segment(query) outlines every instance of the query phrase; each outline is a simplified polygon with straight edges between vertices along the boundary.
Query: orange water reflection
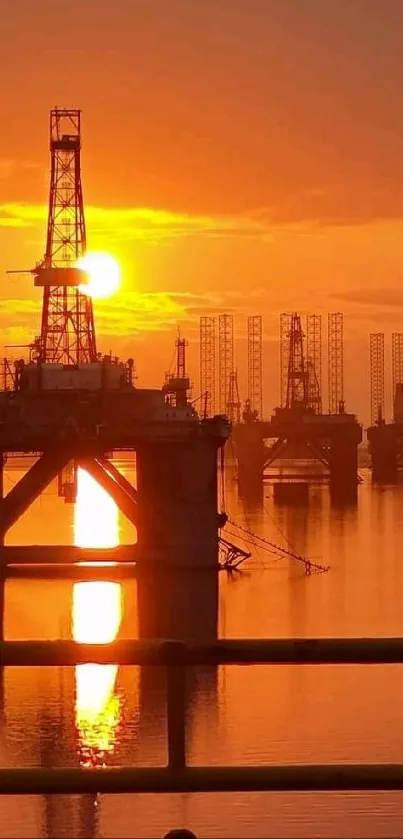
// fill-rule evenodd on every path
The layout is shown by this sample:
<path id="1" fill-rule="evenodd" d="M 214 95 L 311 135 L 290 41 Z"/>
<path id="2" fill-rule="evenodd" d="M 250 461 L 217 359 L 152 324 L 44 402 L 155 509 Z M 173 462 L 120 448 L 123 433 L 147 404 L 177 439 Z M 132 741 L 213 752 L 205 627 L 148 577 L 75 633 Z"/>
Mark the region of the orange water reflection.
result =
<path id="1" fill-rule="evenodd" d="M 79 739 L 80 761 L 83 766 L 102 765 L 113 751 L 117 740 L 122 711 L 121 697 L 116 688 L 119 667 L 115 665 L 86 664 L 75 667 L 76 696 L 75 701 L 75 721 Z M 116 639 L 122 619 L 122 594 L 120 584 L 106 581 L 77 582 L 73 587 L 72 620 L 72 633 L 74 640 L 83 643 L 107 643 Z M 104 490 L 83 470 L 79 468 L 74 525 L 74 540 L 76 545 L 82 547 L 112 547 L 119 543 L 118 512 L 116 505 Z"/>

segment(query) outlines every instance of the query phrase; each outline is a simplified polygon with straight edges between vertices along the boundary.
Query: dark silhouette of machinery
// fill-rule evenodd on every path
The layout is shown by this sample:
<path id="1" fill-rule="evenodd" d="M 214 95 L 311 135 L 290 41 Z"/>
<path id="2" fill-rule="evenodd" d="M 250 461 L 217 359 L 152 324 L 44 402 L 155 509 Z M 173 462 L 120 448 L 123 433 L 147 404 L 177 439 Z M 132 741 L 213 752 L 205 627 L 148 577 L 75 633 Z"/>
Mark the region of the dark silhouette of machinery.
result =
<path id="1" fill-rule="evenodd" d="M 179 336 L 178 337 L 175 344 L 176 350 L 176 368 L 174 373 L 166 373 L 162 391 L 166 394 L 167 403 L 173 407 L 185 407 L 188 403 L 188 395 L 191 385 L 190 381 L 186 371 L 186 353 L 187 341 Z"/>
<path id="2" fill-rule="evenodd" d="M 226 413 L 232 424 L 239 423 L 241 418 L 241 404 L 239 394 L 237 371 L 230 371 L 229 380 Z"/>

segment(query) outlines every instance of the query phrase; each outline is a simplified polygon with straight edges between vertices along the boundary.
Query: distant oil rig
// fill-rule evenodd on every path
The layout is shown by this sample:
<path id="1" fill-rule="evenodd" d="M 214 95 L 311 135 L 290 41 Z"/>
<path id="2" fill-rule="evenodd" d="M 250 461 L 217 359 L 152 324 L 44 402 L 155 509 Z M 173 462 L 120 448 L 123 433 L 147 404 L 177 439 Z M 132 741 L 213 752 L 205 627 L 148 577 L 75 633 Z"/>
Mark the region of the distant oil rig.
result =
<path id="1" fill-rule="evenodd" d="M 234 363 L 234 324 L 232 315 L 224 314 L 218 317 L 218 393 L 220 412 L 227 414 L 233 425 L 233 439 L 240 491 L 245 495 L 259 495 L 268 470 L 276 470 L 275 495 L 280 498 L 294 497 L 309 480 L 318 478 L 318 471 L 313 471 L 313 464 L 321 464 L 321 478 L 327 479 L 334 497 L 349 499 L 356 497 L 358 480 L 357 448 L 362 439 L 362 429 L 355 416 L 346 412 L 344 399 L 343 314 L 331 312 L 328 317 L 328 377 L 329 411 L 324 413 L 322 407 L 322 324 L 320 315 L 313 314 L 306 316 L 306 328 L 304 332 L 300 313 L 293 312 L 280 315 L 280 361 L 281 403 L 268 421 L 263 416 L 262 316 L 249 316 L 247 321 L 248 395 L 243 406 L 240 400 L 237 373 Z M 200 322 L 200 376 L 202 392 L 206 391 L 205 404 L 206 415 L 212 415 L 215 407 L 215 317 L 201 317 Z M 298 465 L 295 473 L 285 467 L 286 462 Z"/>
<path id="2" fill-rule="evenodd" d="M 370 338 L 371 425 L 367 431 L 371 457 L 374 480 L 380 483 L 394 483 L 398 478 L 399 474 L 403 469 L 403 333 L 392 333 L 392 397 L 393 401 L 392 420 L 388 422 L 386 418 L 385 391 L 385 338 L 384 333 L 371 333 Z"/>

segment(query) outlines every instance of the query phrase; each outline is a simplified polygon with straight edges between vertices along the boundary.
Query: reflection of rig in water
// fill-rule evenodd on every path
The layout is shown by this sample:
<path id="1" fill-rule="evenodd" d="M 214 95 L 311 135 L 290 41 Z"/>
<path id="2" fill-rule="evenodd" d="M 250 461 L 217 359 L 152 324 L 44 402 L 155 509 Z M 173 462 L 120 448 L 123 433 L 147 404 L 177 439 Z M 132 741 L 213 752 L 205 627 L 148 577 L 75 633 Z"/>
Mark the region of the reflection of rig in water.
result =
<path id="1" fill-rule="evenodd" d="M 8 454 L 23 453 L 36 455 L 36 462 L 5 497 L 1 479 L 0 537 L 3 542 L 7 532 L 52 480 L 58 476 L 60 494 L 67 500 L 74 500 L 78 465 L 84 467 L 110 494 L 120 509 L 136 527 L 138 536 L 136 560 L 146 555 L 148 561 L 215 568 L 218 563 L 219 528 L 225 523 L 226 515 L 217 511 L 217 453 L 230 435 L 230 424 L 224 416 L 201 419 L 187 397 L 188 382 L 184 365 L 184 344 L 179 347 L 184 367 L 159 390 L 138 389 L 133 382 L 133 361 L 123 363 L 110 357 L 101 357 L 97 350 L 91 297 L 83 292 L 88 279 L 82 269 L 75 267 L 78 259 L 87 250 L 80 168 L 81 139 L 79 110 L 55 110 L 51 111 L 51 177 L 47 239 L 44 259 L 33 271 L 35 285 L 43 289 L 41 333 L 31 346 L 30 360 L 4 365 L 4 389 L 0 394 L 0 449 L 3 469 Z M 136 454 L 137 488 L 133 487 L 112 464 L 109 453 L 126 450 Z M 32 549 L 25 559 L 34 557 Z"/>

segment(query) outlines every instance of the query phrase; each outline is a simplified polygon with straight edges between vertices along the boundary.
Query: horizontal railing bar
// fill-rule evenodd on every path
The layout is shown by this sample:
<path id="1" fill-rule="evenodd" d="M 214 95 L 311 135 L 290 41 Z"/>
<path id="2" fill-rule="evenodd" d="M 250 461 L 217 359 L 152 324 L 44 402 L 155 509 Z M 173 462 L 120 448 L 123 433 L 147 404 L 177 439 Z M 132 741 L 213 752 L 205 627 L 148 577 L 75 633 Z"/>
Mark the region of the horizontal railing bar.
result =
<path id="1" fill-rule="evenodd" d="M 175 772 L 168 768 L 129 768 L 113 767 L 93 769 L 60 768 L 32 769 L 0 769 L 0 794 L 10 795 L 77 794 L 215 792 L 255 791 L 278 792 L 356 790 L 403 790 L 403 764 L 355 765 L 336 765 L 310 765 L 203 767 L 188 767 Z"/>
<path id="2" fill-rule="evenodd" d="M 44 641 L 5 641 L 0 643 L 0 666 L 67 666 L 91 662 L 110 664 L 143 665 L 168 665 L 176 664 L 186 666 L 232 664 L 403 664 L 403 638 L 319 638 L 310 639 L 220 640 L 210 644 L 184 643 L 179 641 L 157 640 L 119 640 L 109 644 L 81 644 L 68 640 Z"/>

